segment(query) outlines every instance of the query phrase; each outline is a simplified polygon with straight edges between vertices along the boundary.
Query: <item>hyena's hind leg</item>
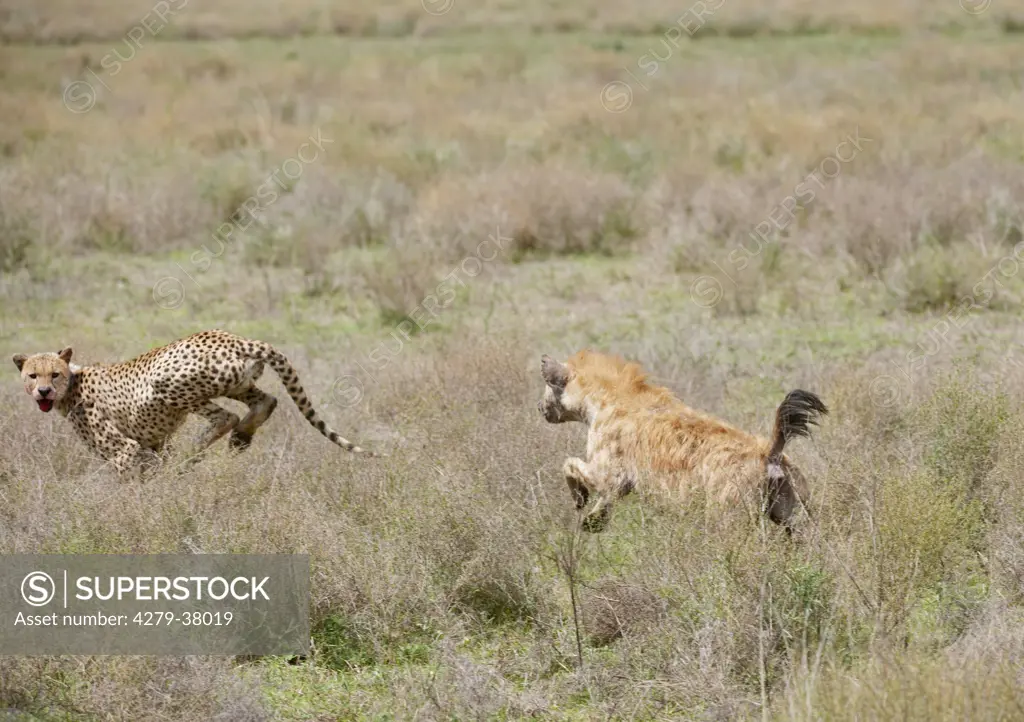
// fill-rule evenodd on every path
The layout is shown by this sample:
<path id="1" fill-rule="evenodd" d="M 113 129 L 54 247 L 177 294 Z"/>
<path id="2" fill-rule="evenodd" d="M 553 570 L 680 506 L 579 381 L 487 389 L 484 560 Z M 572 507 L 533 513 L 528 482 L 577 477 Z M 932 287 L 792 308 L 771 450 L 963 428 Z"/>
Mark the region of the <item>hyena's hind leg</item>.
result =
<path id="1" fill-rule="evenodd" d="M 249 412 L 232 431 L 229 441 L 230 447 L 237 451 L 243 451 L 250 446 L 254 434 L 259 427 L 267 421 L 277 406 L 277 399 L 273 396 L 264 392 L 254 385 L 242 390 L 230 393 L 227 397 L 240 401 L 249 407 Z"/>
<path id="2" fill-rule="evenodd" d="M 796 520 L 802 510 L 809 516 L 810 512 L 806 505 L 806 483 L 800 471 L 789 464 L 769 464 L 767 491 L 765 502 L 765 509 L 771 521 L 783 527 L 788 536 L 792 536 Z"/>

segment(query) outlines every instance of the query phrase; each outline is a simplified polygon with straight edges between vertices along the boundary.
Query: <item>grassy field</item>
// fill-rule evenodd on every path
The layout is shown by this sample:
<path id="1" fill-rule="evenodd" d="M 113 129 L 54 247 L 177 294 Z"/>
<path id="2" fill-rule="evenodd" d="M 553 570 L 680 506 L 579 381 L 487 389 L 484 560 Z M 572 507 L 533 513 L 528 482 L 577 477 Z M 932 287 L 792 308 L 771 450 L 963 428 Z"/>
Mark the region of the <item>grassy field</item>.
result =
<path id="1" fill-rule="evenodd" d="M 278 658 L 0 657 L 0 713 L 18 709 L 26 720 L 450 720 L 495 719 L 1007 720 L 1024 718 L 1024 324 L 1024 216 L 1023 3 L 829 3 L 710 0 L 690 6 L 664 2 L 296 2 L 0 2 L 0 334 L 7 356 L 73 346 L 78 363 L 122 360 L 203 328 L 222 328 L 272 342 L 291 359 L 320 413 L 347 438 L 390 455 L 374 461 L 341 453 L 309 427 L 272 377 L 262 384 L 283 401 L 246 456 L 232 459 L 225 444 L 190 471 L 173 462 L 142 486 L 123 485 L 82 447 L 63 419 L 33 409 L 10 364 L 0 419 L 0 553 L 310 553 L 315 654 L 296 666 Z M 773 530 L 707 522 L 702 506 L 636 494 L 618 506 L 606 533 L 581 537 L 560 464 L 583 450 L 584 429 L 548 426 L 538 414 L 540 354 L 565 357 L 585 345 L 635 358 L 689 403 L 763 434 L 785 392 L 798 386 L 818 392 L 833 412 L 813 437 L 788 450 L 812 479 L 813 524 L 798 544 Z M 183 432 L 174 458 L 184 459 L 194 424 Z"/>

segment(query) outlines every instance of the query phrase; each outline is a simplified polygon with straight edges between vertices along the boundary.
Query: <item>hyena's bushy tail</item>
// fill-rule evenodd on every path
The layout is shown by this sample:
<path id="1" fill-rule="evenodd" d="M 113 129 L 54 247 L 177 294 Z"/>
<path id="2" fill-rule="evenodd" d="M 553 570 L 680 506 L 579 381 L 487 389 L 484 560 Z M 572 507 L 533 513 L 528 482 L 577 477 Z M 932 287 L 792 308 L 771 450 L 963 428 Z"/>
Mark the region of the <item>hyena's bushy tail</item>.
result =
<path id="1" fill-rule="evenodd" d="M 804 478 L 797 468 L 783 464 L 783 450 L 787 441 L 797 436 L 810 437 L 810 425 L 817 425 L 819 417 L 828 414 L 828 409 L 818 396 L 810 392 L 797 389 L 789 393 L 777 409 L 772 442 L 766 461 L 766 470 L 769 487 L 768 505 L 766 510 L 772 520 L 783 525 L 788 536 L 793 534 L 792 519 L 797 508 L 802 508 L 810 517 L 810 511 L 803 496 L 805 489 Z"/>
<path id="2" fill-rule="evenodd" d="M 777 410 L 773 434 L 773 442 L 767 458 L 769 465 L 778 465 L 781 461 L 783 450 L 788 440 L 795 437 L 810 437 L 810 425 L 817 425 L 820 417 L 828 414 L 828 409 L 818 396 L 811 392 L 798 389 L 790 392 L 784 399 Z"/>
<path id="3" fill-rule="evenodd" d="M 323 435 L 335 444 L 349 451 L 375 457 L 381 455 L 362 448 L 341 436 L 324 422 L 319 416 L 301 385 L 297 373 L 292 365 L 285 356 L 270 345 L 265 343 L 255 349 L 254 358 L 265 361 L 279 376 L 287 392 L 307 421 Z"/>

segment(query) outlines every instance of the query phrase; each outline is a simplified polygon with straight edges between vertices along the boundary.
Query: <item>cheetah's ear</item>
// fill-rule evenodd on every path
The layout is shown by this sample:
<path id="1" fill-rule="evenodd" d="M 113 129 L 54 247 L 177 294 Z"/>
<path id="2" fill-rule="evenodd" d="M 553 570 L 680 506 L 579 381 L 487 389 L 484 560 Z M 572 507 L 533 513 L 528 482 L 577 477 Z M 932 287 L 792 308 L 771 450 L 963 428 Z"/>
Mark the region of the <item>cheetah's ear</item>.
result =
<path id="1" fill-rule="evenodd" d="M 541 369 L 544 380 L 550 385 L 557 388 L 564 388 L 567 384 L 569 380 L 569 372 L 568 367 L 545 354 L 541 359 Z"/>
<path id="2" fill-rule="evenodd" d="M 20 373 L 22 369 L 24 364 L 28 357 L 23 354 L 17 354 L 13 356 L 13 361 Z"/>
<path id="3" fill-rule="evenodd" d="M 71 347 L 66 347 L 58 353 L 59 358 L 66 363 L 70 363 L 72 356 L 73 351 Z"/>

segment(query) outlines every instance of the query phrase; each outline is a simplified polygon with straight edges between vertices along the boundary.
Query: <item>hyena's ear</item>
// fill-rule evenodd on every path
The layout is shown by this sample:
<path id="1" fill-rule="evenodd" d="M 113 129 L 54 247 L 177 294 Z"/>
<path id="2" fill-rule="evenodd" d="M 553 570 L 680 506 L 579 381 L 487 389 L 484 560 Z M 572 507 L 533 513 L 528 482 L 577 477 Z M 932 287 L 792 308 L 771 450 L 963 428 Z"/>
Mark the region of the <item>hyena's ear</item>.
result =
<path id="1" fill-rule="evenodd" d="M 66 347 L 58 353 L 58 357 L 66 363 L 70 363 L 72 357 L 73 349 L 70 347 Z"/>
<path id="2" fill-rule="evenodd" d="M 569 372 L 568 367 L 545 354 L 541 359 L 541 369 L 544 380 L 550 385 L 557 388 L 564 388 L 567 384 L 569 380 Z"/>
<path id="3" fill-rule="evenodd" d="M 22 369 L 24 364 L 28 357 L 23 354 L 17 354 L 13 356 L 13 361 L 20 373 Z"/>

